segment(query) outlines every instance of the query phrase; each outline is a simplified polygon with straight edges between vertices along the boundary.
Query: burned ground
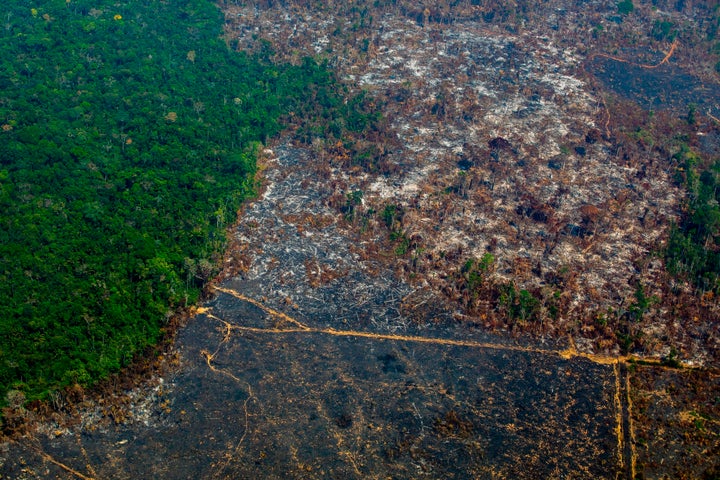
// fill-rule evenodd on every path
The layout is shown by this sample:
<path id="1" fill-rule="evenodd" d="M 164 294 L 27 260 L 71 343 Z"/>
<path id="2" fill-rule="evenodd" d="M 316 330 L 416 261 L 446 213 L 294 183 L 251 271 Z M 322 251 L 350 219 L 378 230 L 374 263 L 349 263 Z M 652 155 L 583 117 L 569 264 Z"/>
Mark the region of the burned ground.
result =
<path id="1" fill-rule="evenodd" d="M 668 15 L 679 25 L 705 21 L 703 4 L 660 13 L 644 3 L 636 5 L 645 14 L 620 18 L 614 4 L 554 2 L 557 8 L 527 9 L 523 14 L 462 1 L 452 8 L 403 2 L 373 8 L 358 1 L 312 8 L 303 2 L 250 2 L 225 6 L 228 42 L 241 50 L 272 46 L 277 59 L 296 61 L 309 54 L 327 60 L 352 89 L 370 94 L 386 119 L 381 131 L 355 141 L 368 156 L 353 156 L 352 146 L 317 138 L 303 144 L 285 137 L 263 155 L 264 192 L 242 212 L 214 297 L 177 337 L 178 366 L 165 377 L 162 389 L 129 406 L 118 426 L 105 413 L 79 427 L 48 427 L 33 440 L 21 440 L 2 454 L 4 475 L 25 478 L 86 476 L 91 477 L 234 478 L 246 476 L 306 478 L 617 478 L 713 475 L 718 433 L 717 392 L 718 302 L 711 294 L 698 299 L 689 284 L 669 278 L 660 254 L 671 224 L 681 218 L 684 193 L 676 181 L 672 142 L 659 144 L 653 134 L 685 122 L 687 96 L 699 97 L 698 122 L 686 136 L 708 155 L 718 151 L 713 99 L 717 94 L 717 79 L 699 64 L 691 27 L 679 32 L 677 48 L 667 39 L 649 41 L 635 32 L 651 32 L 644 20 Z M 665 75 L 696 88 L 663 90 Z M 707 367 L 699 370 L 673 370 L 678 365 Z M 615 44 L 633 39 L 633 51 Z M 633 365 L 631 356 L 657 365 Z"/>

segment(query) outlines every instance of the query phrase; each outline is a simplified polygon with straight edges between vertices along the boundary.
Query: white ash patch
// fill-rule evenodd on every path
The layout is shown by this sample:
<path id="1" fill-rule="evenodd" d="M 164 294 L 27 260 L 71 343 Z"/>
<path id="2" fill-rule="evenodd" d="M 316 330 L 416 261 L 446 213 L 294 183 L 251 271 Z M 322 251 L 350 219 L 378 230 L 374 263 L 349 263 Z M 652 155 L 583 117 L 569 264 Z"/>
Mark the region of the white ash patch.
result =
<path id="1" fill-rule="evenodd" d="M 315 40 L 315 42 L 313 42 L 313 48 L 316 53 L 319 54 L 326 49 L 326 48 L 329 43 L 329 39 L 327 35 L 323 35 Z"/>
<path id="2" fill-rule="evenodd" d="M 585 141 L 589 129 L 604 130 L 604 104 L 574 72 L 585 59 L 582 46 L 569 46 L 560 36 L 562 31 L 539 34 L 531 29 L 518 36 L 480 22 L 460 20 L 450 25 L 433 24 L 423 27 L 393 11 L 375 17 L 375 33 L 369 36 L 370 49 L 347 59 L 333 58 L 331 63 L 360 88 L 389 95 L 385 113 L 397 133 L 401 148 L 394 152 L 402 171 L 365 178 L 355 184 L 364 190 L 363 207 L 379 209 L 389 202 L 417 208 L 418 218 L 430 219 L 407 227 L 422 234 L 424 251 L 437 252 L 456 246 L 463 247 L 463 257 L 481 255 L 492 247 L 499 269 L 510 269 L 513 258 L 525 257 L 542 272 L 557 272 L 569 265 L 576 269 L 570 314 L 583 316 L 583 305 L 604 310 L 633 296 L 637 256 L 647 256 L 666 235 L 666 225 L 676 217 L 680 194 L 664 170 L 643 157 L 632 164 L 611 150 L 611 144 L 604 139 Z M 321 15 L 304 15 L 298 31 L 317 28 L 316 37 L 329 36 L 328 50 L 358 52 L 330 33 L 338 24 Z M 531 272 L 520 283 L 525 288 L 543 288 L 546 279 Z M 510 148 L 492 152 L 488 142 L 498 136 L 510 142 Z M 598 210 L 597 218 L 585 218 L 580 209 L 590 206 Z M 548 217 L 532 217 L 532 208 L 545 207 Z M 456 163 L 463 158 L 468 172 L 459 175 Z M 267 23 L 270 31 L 279 31 L 268 12 Z M 406 89 L 401 101 L 393 101 L 399 88 Z M 352 183 L 342 172 L 333 172 L 334 177 Z M 457 271 L 458 265 L 447 265 L 448 271 Z M 503 279 L 512 280 L 512 275 L 500 272 Z M 428 277 L 438 278 L 437 272 L 427 272 Z M 556 23 L 570 22 L 558 16 Z M 281 43 L 285 40 L 277 35 L 274 40 Z"/>

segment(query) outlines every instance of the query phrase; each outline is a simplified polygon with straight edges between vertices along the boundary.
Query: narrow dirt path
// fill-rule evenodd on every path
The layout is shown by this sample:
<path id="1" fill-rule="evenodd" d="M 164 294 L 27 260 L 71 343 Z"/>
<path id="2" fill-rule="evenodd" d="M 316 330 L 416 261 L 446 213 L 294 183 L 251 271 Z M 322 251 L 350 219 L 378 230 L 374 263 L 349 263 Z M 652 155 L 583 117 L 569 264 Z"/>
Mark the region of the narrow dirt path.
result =
<path id="1" fill-rule="evenodd" d="M 414 290 L 393 274 L 355 256 L 351 250 L 356 238 L 338 223 L 332 223 L 323 203 L 323 178 L 307 179 L 305 162 L 315 161 L 309 152 L 278 146 L 276 161 L 265 170 L 268 182 L 264 195 L 246 208 L 236 238 L 245 245 L 246 269 L 217 286 L 217 294 L 177 337 L 180 368 L 164 382 L 162 394 L 136 422 L 90 425 L 58 435 L 37 435 L 32 444 L 21 442 L 8 447 L 0 473 L 9 478 L 383 478 L 546 478 L 571 473 L 577 478 L 617 478 L 626 463 L 622 425 L 625 404 L 616 402 L 620 379 L 616 363 L 577 354 L 563 345 L 492 336 L 441 316 L 434 322 L 418 324 L 403 319 L 401 301 Z M 319 283 L 307 272 L 324 263 L 343 272 Z M 326 222 L 297 222 L 308 215 L 328 215 Z"/>

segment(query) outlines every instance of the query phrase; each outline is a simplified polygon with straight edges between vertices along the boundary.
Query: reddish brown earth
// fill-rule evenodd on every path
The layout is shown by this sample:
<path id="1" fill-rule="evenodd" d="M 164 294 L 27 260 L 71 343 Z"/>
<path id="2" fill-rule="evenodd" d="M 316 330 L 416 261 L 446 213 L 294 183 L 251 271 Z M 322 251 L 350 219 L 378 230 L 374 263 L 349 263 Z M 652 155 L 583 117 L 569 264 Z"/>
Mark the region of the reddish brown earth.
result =
<path id="1" fill-rule="evenodd" d="M 706 2 L 687 2 L 679 13 L 670 2 L 636 2 L 636 12 L 619 21 L 614 2 L 519 2 L 513 10 L 507 2 L 376 2 L 326 2 L 319 5 L 296 2 L 226 2 L 226 36 L 236 48 L 254 50 L 269 40 L 278 60 L 298 61 L 308 53 L 328 62 L 355 92 L 363 90 L 373 98 L 385 119 L 374 132 L 340 143 L 314 139 L 308 146 L 292 141 L 292 131 L 262 155 L 264 192 L 242 211 L 212 298 L 186 323 L 164 355 L 165 368 L 136 388 L 108 388 L 102 396 L 80 391 L 56 400 L 58 413 L 46 413 L 37 430 L 0 447 L 0 476 L 9 478 L 717 478 L 720 425 L 718 302 L 710 294 L 699 298 L 690 285 L 669 278 L 659 252 L 671 222 L 680 218 L 684 192 L 673 181 L 671 130 L 681 131 L 708 156 L 717 155 L 717 77 L 707 66 L 707 47 L 697 38 L 713 17 Z M 651 22 L 665 17 L 682 26 L 676 46 L 649 37 Z M 637 323 L 625 316 L 635 303 L 638 284 L 652 301 Z M 689 130 L 681 111 L 690 99 L 701 105 L 698 124 Z M 665 84 L 681 81 L 694 88 L 663 90 Z M 17 409 L 24 419 L 41 414 Z"/>

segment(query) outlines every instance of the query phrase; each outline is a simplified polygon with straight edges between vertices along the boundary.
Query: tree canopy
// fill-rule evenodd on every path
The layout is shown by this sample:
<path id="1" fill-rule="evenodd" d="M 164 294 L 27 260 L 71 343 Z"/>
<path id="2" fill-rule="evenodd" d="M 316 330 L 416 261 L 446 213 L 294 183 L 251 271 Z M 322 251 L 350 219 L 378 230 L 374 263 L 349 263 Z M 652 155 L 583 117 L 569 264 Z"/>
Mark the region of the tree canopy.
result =
<path id="1" fill-rule="evenodd" d="M 309 58 L 300 65 L 274 65 L 266 58 L 234 52 L 220 38 L 222 18 L 216 6 L 205 0 L 180 0 L 171 2 L 51 0 L 28 4 L 19 0 L 9 0 L 3 4 L 4 29 L 0 29 L 0 283 L 0 395 L 11 389 L 23 391 L 28 399 L 41 398 L 50 391 L 73 383 L 90 384 L 125 365 L 136 354 L 159 339 L 170 311 L 196 300 L 223 247 L 225 225 L 234 219 L 239 203 L 251 192 L 257 146 L 282 129 L 284 117 L 325 117 L 327 124 L 343 125 L 338 116 L 317 113 L 341 106 L 332 74 Z M 363 122 L 363 116 L 349 115 L 353 123 Z"/>

